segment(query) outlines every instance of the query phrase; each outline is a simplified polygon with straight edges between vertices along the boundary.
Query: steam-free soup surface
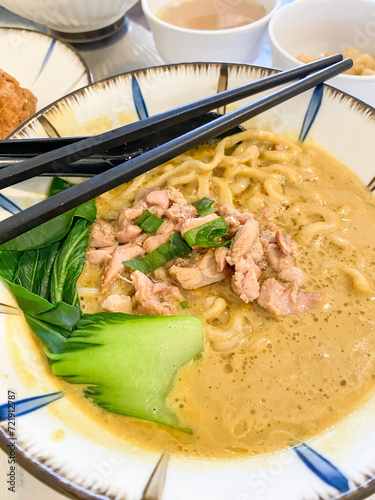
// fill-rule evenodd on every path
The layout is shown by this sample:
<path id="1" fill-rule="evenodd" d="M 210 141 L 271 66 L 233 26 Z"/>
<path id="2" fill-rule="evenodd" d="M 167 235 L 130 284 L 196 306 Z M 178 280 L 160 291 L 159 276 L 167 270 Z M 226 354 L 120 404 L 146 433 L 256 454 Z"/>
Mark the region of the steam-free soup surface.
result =
<path id="1" fill-rule="evenodd" d="M 171 24 L 184 28 L 198 30 L 217 30 L 228 29 L 243 26 L 254 22 L 264 17 L 267 13 L 265 7 L 255 0 L 239 0 L 235 2 L 231 0 L 185 0 L 177 1 L 175 0 L 160 11 L 159 16 L 162 20 Z"/>
<path id="2" fill-rule="evenodd" d="M 126 417 L 112 415 L 92 405 L 69 386 L 64 386 L 91 417 L 120 437 L 139 445 L 176 454 L 206 457 L 229 457 L 271 452 L 312 437 L 334 425 L 358 407 L 371 392 L 375 381 L 375 297 L 373 285 L 375 280 L 375 203 L 371 194 L 359 179 L 341 163 L 316 146 L 295 143 L 286 137 L 266 132 L 250 131 L 224 144 L 200 147 L 97 199 L 98 217 L 109 221 L 117 219 L 121 206 L 132 206 L 136 194 L 142 189 L 174 185 L 191 203 L 205 196 L 215 200 L 217 205 L 231 204 L 241 211 L 251 211 L 257 218 L 266 208 L 274 212 L 276 224 L 294 239 L 298 247 L 297 264 L 307 275 L 303 290 L 320 290 L 324 297 L 312 310 L 299 315 L 274 317 L 255 303 L 246 304 L 232 291 L 229 280 L 192 291 L 181 290 L 190 307 L 179 312 L 202 319 L 205 328 L 207 349 L 201 359 L 181 369 L 168 403 L 192 434 Z M 85 312 L 100 312 L 103 299 L 98 290 L 104 269 L 87 265 L 80 279 L 81 304 Z M 132 294 L 132 287 L 126 278 L 114 282 L 107 294 Z"/>

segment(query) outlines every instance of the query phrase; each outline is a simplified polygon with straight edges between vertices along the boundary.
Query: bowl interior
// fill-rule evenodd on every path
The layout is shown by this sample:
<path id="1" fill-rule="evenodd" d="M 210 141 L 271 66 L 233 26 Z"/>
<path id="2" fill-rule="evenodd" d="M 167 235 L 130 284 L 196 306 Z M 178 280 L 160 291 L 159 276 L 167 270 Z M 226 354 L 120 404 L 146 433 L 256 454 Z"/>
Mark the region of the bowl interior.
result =
<path id="1" fill-rule="evenodd" d="M 274 43 L 278 44 L 279 48 L 294 58 L 302 54 L 318 57 L 327 52 L 342 52 L 350 46 L 374 56 L 375 52 L 375 3 L 370 0 L 356 0 L 354 9 L 352 0 L 301 0 L 283 8 L 276 14 L 271 22 L 270 30 Z"/>
<path id="2" fill-rule="evenodd" d="M 188 500 L 201 498 L 207 500 L 275 500 L 304 500 L 308 498 L 344 498 L 341 480 L 347 476 L 351 489 L 375 476 L 375 432 L 374 427 L 375 401 L 371 401 L 345 422 L 341 422 L 334 430 L 313 440 L 303 449 L 305 461 L 292 449 L 270 456 L 222 462 L 191 460 L 171 457 L 165 482 L 167 466 L 163 457 L 153 483 L 155 493 L 142 494 L 160 456 L 118 440 L 84 415 L 65 397 L 50 405 L 28 414 L 17 422 L 18 442 L 26 452 L 20 450 L 19 457 L 32 457 L 28 467 L 36 474 L 35 462 L 44 463 L 45 474 L 43 480 L 50 476 L 53 487 L 59 486 L 79 498 L 102 498 L 136 500 L 147 498 L 158 500 Z M 116 77 L 90 86 L 62 99 L 33 117 L 12 135 L 17 138 L 46 137 L 52 128 L 62 136 L 96 133 L 152 115 L 216 93 L 218 89 L 233 88 L 272 74 L 272 70 L 243 65 L 199 64 L 183 64 L 148 69 Z M 375 112 L 358 101 L 331 88 L 321 86 L 270 110 L 246 125 L 291 135 L 295 139 L 302 136 L 319 143 L 344 162 L 361 177 L 364 182 L 370 184 L 373 177 L 373 138 L 375 131 Z M 29 346 L 31 341 L 22 317 L 14 316 L 10 322 L 0 316 L 0 351 L 0 386 L 5 394 L 8 387 L 18 387 L 18 398 L 29 398 L 55 391 L 53 380 L 48 379 Z M 48 180 L 44 178 L 30 181 L 4 191 L 5 195 L 22 209 L 39 200 L 41 191 L 47 189 Z M 57 444 L 49 436 L 57 429 L 64 429 L 65 439 Z M 1 302 L 13 300 L 7 291 L 0 286 Z M 13 362 L 15 344 L 20 354 L 21 366 Z M 227 107 L 227 113 L 239 106 L 235 104 Z M 241 102 L 250 102 L 262 96 L 258 95 Z M 77 488 L 88 490 L 83 495 Z"/>
<path id="3" fill-rule="evenodd" d="M 152 16 L 153 18 L 161 23 L 170 27 L 177 28 L 170 24 L 163 21 L 162 20 L 159 15 L 160 10 L 166 7 L 175 3 L 173 0 L 143 0 L 143 7 L 146 11 L 147 14 Z M 262 18 L 249 26 L 260 22 L 271 13 L 272 10 L 280 3 L 279 0 L 257 0 L 260 4 L 264 6 L 266 10 L 266 15 Z M 230 11 L 231 7 L 230 1 L 228 5 L 219 6 L 219 8 L 225 9 L 226 11 Z M 232 2 L 234 9 L 236 6 L 236 2 Z M 192 30 L 184 29 L 184 31 L 198 31 L 196 30 Z M 220 31 L 230 31 L 228 30 L 217 30 Z M 238 29 L 237 27 L 232 29 Z"/>

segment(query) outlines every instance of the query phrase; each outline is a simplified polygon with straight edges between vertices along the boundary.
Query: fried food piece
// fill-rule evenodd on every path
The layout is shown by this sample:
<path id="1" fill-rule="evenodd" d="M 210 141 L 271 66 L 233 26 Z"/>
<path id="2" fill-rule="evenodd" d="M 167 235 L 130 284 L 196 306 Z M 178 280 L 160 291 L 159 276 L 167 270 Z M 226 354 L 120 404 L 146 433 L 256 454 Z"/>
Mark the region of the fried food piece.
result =
<path id="1" fill-rule="evenodd" d="M 34 114 L 36 110 L 37 99 L 30 90 L 22 88 L 17 80 L 2 70 L 0 68 L 0 139 L 3 139 L 19 125 Z"/>
<path id="2" fill-rule="evenodd" d="M 375 76 L 375 58 L 364 52 L 360 52 L 360 51 L 354 48 L 347 48 L 343 54 L 344 59 L 347 58 L 351 58 L 353 61 L 353 67 L 345 72 L 344 74 L 359 76 Z M 308 55 L 301 55 L 296 58 L 300 61 L 305 64 L 315 61 L 322 58 L 315 58 Z M 331 56 L 335 54 L 335 52 L 329 52 L 325 53 L 323 57 L 327 57 Z"/>

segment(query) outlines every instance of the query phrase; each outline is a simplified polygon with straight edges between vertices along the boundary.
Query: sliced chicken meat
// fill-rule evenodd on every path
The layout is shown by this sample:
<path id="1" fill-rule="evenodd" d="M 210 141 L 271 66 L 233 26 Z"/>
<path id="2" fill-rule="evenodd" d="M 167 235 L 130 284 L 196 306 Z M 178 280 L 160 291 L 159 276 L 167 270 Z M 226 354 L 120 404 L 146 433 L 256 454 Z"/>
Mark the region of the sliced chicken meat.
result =
<path id="1" fill-rule="evenodd" d="M 296 266 L 294 264 L 294 259 L 295 249 L 292 241 L 290 235 L 282 236 L 281 230 L 277 230 L 275 237 L 276 242 L 268 242 L 264 243 L 265 251 L 266 256 L 271 267 L 273 269 L 278 273 L 278 277 L 284 281 L 294 283 L 296 287 L 300 287 L 303 283 L 305 278 L 304 272 Z"/>
<path id="2" fill-rule="evenodd" d="M 227 217 L 225 217 L 225 221 L 226 221 L 229 227 L 228 230 L 229 235 L 233 236 L 233 235 L 237 233 L 237 232 L 241 226 L 240 222 L 235 217 L 231 216 Z"/>
<path id="3" fill-rule="evenodd" d="M 218 218 L 218 214 L 212 213 L 203 217 L 195 218 L 188 218 L 183 224 L 181 228 L 181 234 L 183 235 L 188 231 L 206 223 L 214 220 Z"/>
<path id="4" fill-rule="evenodd" d="M 160 234 L 162 235 L 157 235 L 148 237 L 143 244 L 143 247 L 147 254 L 155 250 L 160 246 L 165 243 L 169 240 L 169 236 L 165 234 Z"/>
<path id="5" fill-rule="evenodd" d="M 259 219 L 261 231 L 264 232 L 273 232 L 273 233 L 278 229 L 276 224 L 275 223 L 274 218 L 274 214 L 271 210 L 267 208 L 261 214 Z"/>
<path id="6" fill-rule="evenodd" d="M 222 281 L 228 277 L 231 271 L 227 265 L 223 270 L 219 269 L 215 256 L 215 251 L 210 250 L 202 255 L 197 255 L 192 258 L 185 261 L 181 259 L 182 260 L 177 261 L 179 265 L 174 265 L 169 269 L 169 273 L 184 289 L 191 290 Z"/>
<path id="7" fill-rule="evenodd" d="M 178 288 L 167 283 L 153 283 L 146 275 L 139 271 L 135 271 L 131 276 L 132 283 L 136 291 L 133 299 L 137 305 L 137 313 L 141 315 L 156 315 L 160 316 L 171 315 L 173 311 L 173 306 L 184 299 L 178 289 Z"/>
<path id="8" fill-rule="evenodd" d="M 163 189 L 157 188 L 142 191 L 137 195 L 132 207 L 125 207 L 121 209 L 117 225 L 118 231 L 116 236 L 112 224 L 102 220 L 97 221 L 91 228 L 90 250 L 86 254 L 86 263 L 94 265 L 107 264 L 102 278 L 101 293 L 105 293 L 113 281 L 117 279 L 124 269 L 123 261 L 133 259 L 152 252 L 167 242 L 172 234 L 179 232 L 183 236 L 191 230 L 221 217 L 228 223 L 230 235 L 234 237 L 230 248 L 224 247 L 204 249 L 194 246 L 190 258 L 176 260 L 170 269 L 169 264 L 156 270 L 152 275 L 158 282 L 153 281 L 138 271 L 130 275 L 136 291 L 134 299 L 137 314 L 151 314 L 164 315 L 172 313 L 173 303 L 183 298 L 177 288 L 166 282 L 172 278 L 184 289 L 193 290 L 225 280 L 230 274 L 232 290 L 247 304 L 257 299 L 264 308 L 276 315 L 297 314 L 313 306 L 321 297 L 320 291 L 310 294 L 297 292 L 304 281 L 304 272 L 295 265 L 297 247 L 290 235 L 285 235 L 276 225 L 273 212 L 266 208 L 257 220 L 251 212 L 241 212 L 228 204 L 221 206 L 218 211 L 198 218 L 198 210 L 176 189 L 170 186 Z M 161 218 L 163 222 L 151 236 L 135 224 L 145 209 Z M 128 310 L 129 298 L 112 295 L 106 299 L 103 306 L 110 310 Z M 122 245 L 117 246 L 115 236 Z M 265 282 L 260 286 L 261 279 L 266 278 Z M 261 275 L 267 269 L 266 277 Z"/>
<path id="9" fill-rule="evenodd" d="M 130 243 L 129 244 L 117 247 L 112 256 L 106 268 L 102 278 L 102 282 L 100 290 L 102 294 L 106 292 L 113 281 L 116 280 L 121 273 L 125 269 L 122 261 L 134 259 L 138 257 L 144 253 L 144 252 L 141 246 Z"/>
<path id="10" fill-rule="evenodd" d="M 221 272 L 225 271 L 224 270 L 227 266 L 227 260 L 226 260 L 229 253 L 229 249 L 225 247 L 220 247 L 216 249 L 215 250 L 215 258 L 218 269 Z"/>
<path id="11" fill-rule="evenodd" d="M 103 309 L 112 312 L 117 312 L 121 313 L 132 314 L 132 301 L 130 296 L 114 294 L 109 296 L 103 301 L 102 305 Z"/>
<path id="12" fill-rule="evenodd" d="M 94 265 L 99 265 L 103 263 L 107 263 L 110 259 L 113 253 L 117 247 L 117 245 L 113 245 L 113 246 L 90 250 L 86 253 L 86 259 L 87 263 Z"/>
<path id="13" fill-rule="evenodd" d="M 165 235 L 169 236 L 178 231 L 174 222 L 168 219 L 164 220 L 162 224 L 160 225 L 155 234 L 158 235 Z"/>
<path id="14" fill-rule="evenodd" d="M 146 202 L 148 206 L 150 211 L 151 211 L 160 217 L 165 214 L 166 210 L 170 207 L 169 206 L 170 201 L 167 194 L 164 190 L 157 189 L 159 190 L 153 190 L 149 192 L 146 196 Z"/>
<path id="15" fill-rule="evenodd" d="M 258 304 L 272 314 L 278 316 L 302 313 L 314 307 L 322 298 L 321 292 L 301 293 L 296 293 L 287 285 L 272 278 L 269 278 L 263 282 L 260 289 L 260 293 L 258 299 Z"/>
<path id="16" fill-rule="evenodd" d="M 290 235 L 283 235 L 281 230 L 279 229 L 278 229 L 275 234 L 275 240 L 277 244 L 282 255 L 286 257 L 289 256 L 292 252 L 292 239 Z"/>
<path id="17" fill-rule="evenodd" d="M 102 220 L 98 220 L 91 226 L 90 237 L 90 246 L 94 248 L 100 248 L 113 246 L 115 243 L 115 234 L 113 226 L 109 223 Z"/>
<path id="18" fill-rule="evenodd" d="M 249 220 L 255 219 L 254 218 L 253 214 L 249 212 L 240 212 L 233 207 L 228 204 L 224 204 L 218 211 L 219 215 L 224 217 L 230 225 L 235 221 L 240 225 L 243 225 Z"/>
<path id="19" fill-rule="evenodd" d="M 121 230 L 124 229 L 129 224 L 137 221 L 137 220 L 142 214 L 144 210 L 145 209 L 141 207 L 137 208 L 131 208 L 123 207 L 120 211 L 118 222 L 118 225 Z"/>
<path id="20" fill-rule="evenodd" d="M 172 203 L 175 203 L 180 205 L 184 205 L 188 204 L 188 203 L 183 194 L 172 186 L 168 186 L 164 189 L 169 199 Z"/>
<path id="21" fill-rule="evenodd" d="M 173 221 L 178 223 L 179 230 L 184 223 L 188 220 L 196 217 L 198 213 L 196 209 L 193 205 L 183 205 L 175 203 L 165 212 L 166 217 Z"/>
<path id="22" fill-rule="evenodd" d="M 232 278 L 232 288 L 234 292 L 238 294 L 245 303 L 249 303 L 258 298 L 259 294 L 260 286 L 258 281 L 261 275 L 261 270 L 256 264 L 251 256 L 247 256 L 236 263 L 235 272 Z"/>
<path id="23" fill-rule="evenodd" d="M 249 219 L 238 231 L 232 244 L 230 250 L 227 260 L 230 265 L 234 265 L 247 255 L 252 255 L 254 251 L 256 255 L 254 256 L 257 260 L 263 258 L 263 249 L 259 237 L 259 223 L 253 219 Z"/>
<path id="24" fill-rule="evenodd" d="M 298 267 L 293 265 L 293 266 L 282 269 L 278 274 L 278 277 L 282 280 L 288 282 L 293 283 L 297 289 L 301 287 L 305 280 L 305 273 L 299 268 Z"/>
<path id="25" fill-rule="evenodd" d="M 139 226 L 130 223 L 130 224 L 126 225 L 124 229 L 118 232 L 116 235 L 117 240 L 121 243 L 127 243 L 135 239 L 136 238 L 141 234 L 142 230 Z"/>

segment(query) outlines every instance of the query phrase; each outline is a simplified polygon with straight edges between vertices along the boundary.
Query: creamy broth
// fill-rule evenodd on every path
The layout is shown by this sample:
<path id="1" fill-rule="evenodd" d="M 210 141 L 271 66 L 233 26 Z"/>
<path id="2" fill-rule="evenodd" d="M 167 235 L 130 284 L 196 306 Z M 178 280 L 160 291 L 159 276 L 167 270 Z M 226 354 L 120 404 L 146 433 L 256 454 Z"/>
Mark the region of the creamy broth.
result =
<path id="1" fill-rule="evenodd" d="M 225 458 L 272 452 L 315 436 L 334 425 L 358 407 L 375 385 L 375 295 L 373 285 L 375 278 L 375 200 L 363 184 L 349 169 L 316 145 L 302 145 L 282 136 L 267 132 L 249 131 L 218 145 L 205 145 L 151 171 L 97 199 L 98 217 L 108 220 L 115 219 L 122 205 L 131 206 L 139 189 L 171 185 L 179 189 L 191 203 L 205 196 L 215 200 L 220 205 L 228 203 L 239 209 L 258 214 L 267 207 L 273 211 L 278 226 L 291 235 L 298 246 L 297 265 L 305 271 L 307 279 L 303 289 L 323 291 L 323 299 L 313 310 L 302 314 L 275 318 L 255 304 L 245 304 L 230 288 L 229 280 L 193 291 L 181 290 L 190 307 L 178 313 L 200 318 L 205 326 L 206 348 L 201 359 L 184 367 L 180 372 L 168 402 L 185 426 L 193 431 L 189 434 L 147 422 L 108 413 L 92 405 L 65 383 L 64 388 L 89 415 L 118 436 L 142 446 L 188 456 Z M 103 298 L 98 292 L 103 268 L 86 265 L 78 283 L 83 312 L 100 312 Z M 132 294 L 132 286 L 125 278 L 112 284 L 108 293 Z M 241 140 L 240 147 L 232 147 Z"/>
<path id="2" fill-rule="evenodd" d="M 158 17 L 168 23 L 184 28 L 198 30 L 217 30 L 228 29 L 243 26 L 254 22 L 265 16 L 267 12 L 263 5 L 255 0 L 223 0 L 181 0 L 173 2 L 159 12 Z"/>

